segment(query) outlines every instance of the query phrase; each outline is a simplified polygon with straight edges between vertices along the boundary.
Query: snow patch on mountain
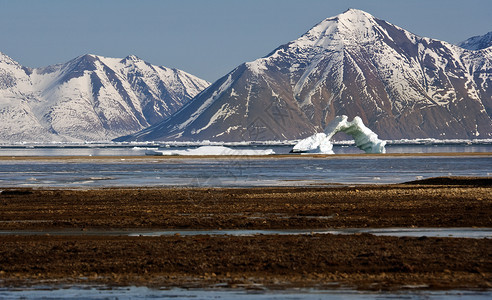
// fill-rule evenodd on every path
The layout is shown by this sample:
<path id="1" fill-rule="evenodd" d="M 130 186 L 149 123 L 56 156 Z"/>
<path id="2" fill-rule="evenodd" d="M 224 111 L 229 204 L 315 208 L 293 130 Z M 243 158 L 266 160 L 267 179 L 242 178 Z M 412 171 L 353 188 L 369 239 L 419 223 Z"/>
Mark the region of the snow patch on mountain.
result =
<path id="1" fill-rule="evenodd" d="M 226 103 L 222 105 L 222 107 L 218 110 L 217 110 L 210 120 L 207 125 L 200 129 L 196 131 L 196 133 L 200 133 L 201 131 L 205 130 L 211 126 L 213 124 L 219 121 L 223 122 L 224 121 L 229 117 L 235 113 L 235 112 L 231 107 L 230 103 Z"/>
<path id="2" fill-rule="evenodd" d="M 213 104 L 215 100 L 223 94 L 232 84 L 233 83 L 231 74 L 229 75 L 227 79 L 209 98 L 205 100 L 201 106 L 192 114 L 190 118 L 178 126 L 179 129 L 183 129 L 185 127 L 189 124 L 190 124 L 202 113 L 212 104 Z"/>
<path id="3" fill-rule="evenodd" d="M 254 74 L 258 75 L 261 74 L 268 69 L 266 65 L 266 60 L 262 58 L 263 59 L 259 59 L 252 62 L 247 62 L 246 65 L 250 71 Z"/>

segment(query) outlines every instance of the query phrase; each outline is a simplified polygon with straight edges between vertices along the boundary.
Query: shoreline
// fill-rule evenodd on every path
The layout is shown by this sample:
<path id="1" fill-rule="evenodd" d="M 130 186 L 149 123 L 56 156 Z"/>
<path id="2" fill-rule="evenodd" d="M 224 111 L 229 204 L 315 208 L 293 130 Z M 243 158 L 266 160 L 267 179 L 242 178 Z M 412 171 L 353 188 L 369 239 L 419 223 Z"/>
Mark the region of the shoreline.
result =
<path id="1" fill-rule="evenodd" d="M 0 161 L 17 160 L 89 160 L 118 160 L 122 159 L 129 160 L 153 160 L 182 159 L 221 159 L 225 160 L 244 159 L 295 159 L 299 158 L 322 159 L 353 158 L 373 158 L 396 157 L 430 157 L 434 156 L 439 157 L 446 157 L 487 156 L 492 156 L 492 152 L 462 152 L 458 153 L 448 152 L 438 152 L 434 153 L 396 153 L 374 154 L 356 153 L 358 154 L 282 154 L 260 155 L 148 155 L 116 156 L 30 156 L 0 156 Z"/>

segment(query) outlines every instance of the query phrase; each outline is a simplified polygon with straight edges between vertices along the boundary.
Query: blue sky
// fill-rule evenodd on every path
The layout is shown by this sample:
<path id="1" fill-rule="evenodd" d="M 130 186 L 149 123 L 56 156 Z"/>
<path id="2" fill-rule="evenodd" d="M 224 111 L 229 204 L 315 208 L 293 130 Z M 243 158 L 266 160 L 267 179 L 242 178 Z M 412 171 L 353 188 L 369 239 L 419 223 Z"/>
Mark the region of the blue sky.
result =
<path id="1" fill-rule="evenodd" d="M 67 61 L 80 55 L 89 53 L 112 57 L 123 57 L 134 54 L 153 64 L 179 68 L 210 81 L 214 81 L 245 61 L 250 61 L 267 54 L 278 46 L 297 38 L 323 19 L 339 14 L 350 8 L 361 9 L 419 35 L 455 43 L 475 35 L 480 35 L 492 30 L 492 0 L 294 0 L 142 0 L 136 1 L 120 0 L 0 0 L 0 50 L 25 66 L 38 67 Z"/>

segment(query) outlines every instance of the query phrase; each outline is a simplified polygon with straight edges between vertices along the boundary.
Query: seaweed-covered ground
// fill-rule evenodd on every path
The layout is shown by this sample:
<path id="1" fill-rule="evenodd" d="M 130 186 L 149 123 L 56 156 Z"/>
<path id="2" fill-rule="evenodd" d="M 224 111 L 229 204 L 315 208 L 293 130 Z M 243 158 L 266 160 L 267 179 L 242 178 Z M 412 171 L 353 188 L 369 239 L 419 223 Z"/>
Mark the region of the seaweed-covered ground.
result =
<path id="1" fill-rule="evenodd" d="M 169 188 L 45 189 L 1 189 L 0 199 L 0 253 L 0 286 L 46 283 L 103 283 L 119 285 L 176 286 L 208 286 L 220 284 L 231 287 L 263 285 L 274 288 L 305 286 L 323 287 L 350 286 L 366 289 L 391 289 L 413 286 L 436 288 L 492 288 L 492 239 L 384 237 L 367 234 L 335 235 L 328 234 L 231 236 L 121 236 L 94 234 L 96 230 L 169 229 L 299 229 L 409 227 L 492 227 L 492 178 L 438 178 L 430 180 L 394 185 L 311 188 L 245 188 L 241 189 Z M 10 231 L 46 231 L 45 235 L 5 235 Z M 85 235 L 63 235 L 49 234 L 61 230 L 92 233 Z"/>

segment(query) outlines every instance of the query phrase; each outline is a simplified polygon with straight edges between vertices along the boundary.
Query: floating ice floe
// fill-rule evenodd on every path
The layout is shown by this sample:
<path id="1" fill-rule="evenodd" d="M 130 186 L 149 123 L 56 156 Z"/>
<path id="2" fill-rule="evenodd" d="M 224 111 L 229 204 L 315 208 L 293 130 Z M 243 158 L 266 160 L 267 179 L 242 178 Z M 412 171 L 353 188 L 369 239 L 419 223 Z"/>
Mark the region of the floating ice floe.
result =
<path id="1" fill-rule="evenodd" d="M 367 153 L 385 153 L 385 141 L 378 139 L 377 133 L 375 133 L 364 125 L 360 117 L 355 117 L 352 122 L 348 122 L 348 117 L 344 115 L 338 116 L 325 128 L 324 133 L 317 133 L 307 138 L 300 141 L 293 147 L 292 152 L 297 153 L 311 153 L 334 154 L 333 149 L 333 145 L 330 140 L 337 132 L 344 132 L 353 137 L 356 146 Z"/>
<path id="2" fill-rule="evenodd" d="M 330 154 L 334 154 L 332 149 L 333 145 L 328 137 L 325 133 L 317 133 L 313 135 L 300 141 L 296 144 L 292 150 L 292 152 L 297 153 L 299 152 L 304 153 L 317 153 Z"/>
<path id="3" fill-rule="evenodd" d="M 265 155 L 276 154 L 272 149 L 261 150 L 241 149 L 232 149 L 227 147 L 221 146 L 203 146 L 198 148 L 181 150 L 160 150 L 158 151 L 154 150 L 146 151 L 146 155 L 230 155 L 234 156 L 243 155 Z"/>

